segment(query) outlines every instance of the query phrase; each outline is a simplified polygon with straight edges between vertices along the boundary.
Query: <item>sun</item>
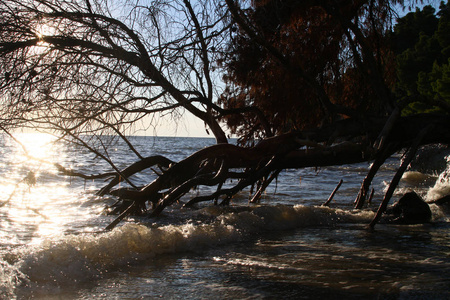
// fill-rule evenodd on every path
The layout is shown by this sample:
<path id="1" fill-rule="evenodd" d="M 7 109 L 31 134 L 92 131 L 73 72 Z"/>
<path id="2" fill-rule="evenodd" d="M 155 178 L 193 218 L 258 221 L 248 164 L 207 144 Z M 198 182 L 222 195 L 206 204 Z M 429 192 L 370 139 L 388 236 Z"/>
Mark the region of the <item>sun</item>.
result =
<path id="1" fill-rule="evenodd" d="M 38 41 L 37 46 L 42 47 L 48 47 L 48 43 L 43 40 L 47 36 L 51 36 L 55 35 L 56 31 L 56 27 L 49 21 L 47 21 L 43 18 L 39 18 L 36 24 L 34 31 L 34 33 L 38 39 Z"/>

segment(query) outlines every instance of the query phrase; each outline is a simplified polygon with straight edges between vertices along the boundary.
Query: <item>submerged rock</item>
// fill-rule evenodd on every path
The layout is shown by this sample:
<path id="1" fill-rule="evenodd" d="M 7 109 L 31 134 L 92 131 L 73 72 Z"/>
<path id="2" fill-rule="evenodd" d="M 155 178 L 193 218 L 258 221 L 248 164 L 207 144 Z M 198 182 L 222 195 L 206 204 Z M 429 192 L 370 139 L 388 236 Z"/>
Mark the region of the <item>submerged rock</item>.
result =
<path id="1" fill-rule="evenodd" d="M 415 224 L 426 223 L 431 221 L 432 215 L 431 210 L 429 206 L 417 193 L 413 192 L 408 192 L 401 198 L 392 206 L 386 212 L 389 216 L 390 222 L 400 224 Z"/>

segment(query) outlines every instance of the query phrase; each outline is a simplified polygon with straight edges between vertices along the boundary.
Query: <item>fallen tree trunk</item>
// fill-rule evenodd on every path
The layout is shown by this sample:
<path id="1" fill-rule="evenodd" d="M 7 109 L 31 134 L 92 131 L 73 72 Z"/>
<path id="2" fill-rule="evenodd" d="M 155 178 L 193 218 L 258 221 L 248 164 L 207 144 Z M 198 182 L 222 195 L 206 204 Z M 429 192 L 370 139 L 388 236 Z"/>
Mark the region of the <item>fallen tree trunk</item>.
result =
<path id="1" fill-rule="evenodd" d="M 423 115 L 419 116 L 398 118 L 390 126 L 389 133 L 383 135 L 382 147 L 374 143 L 379 138 L 387 119 L 374 118 L 361 123 L 360 120 L 348 119 L 320 129 L 300 132 L 292 132 L 263 140 L 254 147 L 243 147 L 231 144 L 218 144 L 199 150 L 183 160 L 176 163 L 161 157 L 138 162 L 120 172 L 128 176 L 155 164 L 160 164 L 164 166 L 154 181 L 139 189 L 120 189 L 109 192 L 125 200 L 118 212 L 122 212 L 119 218 L 121 219 L 141 208 L 146 209 L 146 203 L 151 204 L 150 215 L 157 216 L 169 205 L 176 201 L 191 189 L 199 185 L 218 186 L 214 193 L 199 196 L 189 201 L 187 205 L 212 200 L 216 203 L 219 197 L 224 196 L 221 204 L 227 204 L 234 195 L 243 189 L 260 181 L 260 187 L 254 196 L 256 200 L 267 186 L 267 179 L 273 180 L 279 171 L 285 169 L 328 166 L 358 163 L 375 159 L 375 165 L 370 170 L 368 176 L 362 185 L 357 201 L 357 207 L 361 209 L 372 179 L 379 168 L 390 155 L 411 145 L 423 128 L 431 124 L 434 128 L 423 135 L 419 145 L 434 143 L 450 143 L 450 117 Z M 103 195 L 121 180 L 117 176 L 100 191 Z M 223 188 L 223 184 L 230 179 L 239 179 L 232 187 Z"/>
<path id="2" fill-rule="evenodd" d="M 157 156 L 153 156 L 141 159 L 140 161 L 134 163 L 120 172 L 120 174 L 116 174 L 114 178 L 104 187 L 97 193 L 100 197 L 110 192 L 111 188 L 123 181 L 125 179 L 122 177 L 129 177 L 144 170 L 152 167 L 156 165 L 163 171 L 162 167 L 163 168 L 168 168 L 174 162 L 160 155 L 155 155 Z"/>

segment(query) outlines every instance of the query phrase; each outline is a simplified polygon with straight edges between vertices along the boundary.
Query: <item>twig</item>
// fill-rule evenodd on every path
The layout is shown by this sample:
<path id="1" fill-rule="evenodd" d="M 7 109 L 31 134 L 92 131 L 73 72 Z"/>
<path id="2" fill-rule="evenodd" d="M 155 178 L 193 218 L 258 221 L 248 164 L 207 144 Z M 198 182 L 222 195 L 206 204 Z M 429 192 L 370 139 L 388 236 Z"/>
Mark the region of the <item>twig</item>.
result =
<path id="1" fill-rule="evenodd" d="M 274 171 L 268 179 L 264 180 L 264 181 L 261 186 L 249 202 L 250 203 L 257 203 L 260 199 L 262 194 L 266 189 L 269 184 L 278 176 L 281 171 L 281 169 L 277 169 L 279 170 Z"/>
<path id="2" fill-rule="evenodd" d="M 374 188 L 372 188 L 371 193 L 368 199 L 368 204 L 371 204 L 371 202 L 373 198 L 374 192 Z"/>
<path id="3" fill-rule="evenodd" d="M 334 196 L 342 184 L 343 183 L 343 179 L 341 179 L 338 184 L 333 191 L 326 202 L 321 205 L 324 206 L 328 206 L 329 204 L 332 200 Z"/>

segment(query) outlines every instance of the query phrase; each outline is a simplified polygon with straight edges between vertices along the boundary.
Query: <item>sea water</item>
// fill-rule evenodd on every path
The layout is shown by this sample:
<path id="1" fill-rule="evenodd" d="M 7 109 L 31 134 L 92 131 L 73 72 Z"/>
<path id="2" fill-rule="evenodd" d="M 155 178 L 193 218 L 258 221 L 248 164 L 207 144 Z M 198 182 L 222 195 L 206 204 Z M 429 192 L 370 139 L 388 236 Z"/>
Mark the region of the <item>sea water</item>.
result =
<path id="1" fill-rule="evenodd" d="M 381 222 L 372 232 L 367 228 L 400 161 L 401 155 L 394 156 L 381 168 L 373 184 L 375 195 L 371 203 L 361 210 L 353 210 L 353 203 L 362 180 L 370 167 L 370 163 L 283 171 L 257 204 L 248 204 L 248 189 L 239 193 L 228 207 L 215 206 L 210 202 L 200 203 L 194 208 L 183 208 L 182 204 L 199 193 L 211 191 L 205 186 L 193 191 L 155 218 L 131 217 L 121 222 L 114 230 L 107 232 L 103 230 L 116 217 L 103 214 L 104 207 L 116 201 L 111 197 L 96 197 L 95 192 L 107 183 L 103 180 L 84 180 L 62 176 L 50 162 L 55 162 L 75 171 L 91 175 L 111 170 L 108 164 L 83 149 L 62 143 L 50 144 L 50 138 L 25 134 L 18 139 L 28 151 L 29 157 L 18 144 L 3 135 L 0 140 L 0 298 L 9 299 L 295 299 L 357 299 L 450 299 L 450 222 L 447 211 L 432 204 L 433 223 L 420 225 L 394 225 Z M 214 143 L 214 139 L 202 138 L 150 137 L 131 137 L 130 139 L 143 156 L 159 154 L 178 161 L 200 149 Z M 406 173 L 392 200 L 396 200 L 405 192 L 413 190 L 430 200 L 445 194 L 449 187 L 448 181 L 438 174 L 411 171 Z M 124 143 L 113 140 L 108 144 L 109 156 L 121 169 L 136 160 Z M 141 185 L 153 180 L 150 171 L 132 177 L 134 184 Z M 343 184 L 328 207 L 321 206 L 342 178 Z M 31 172 L 35 175 L 35 182 L 25 179 Z"/>

